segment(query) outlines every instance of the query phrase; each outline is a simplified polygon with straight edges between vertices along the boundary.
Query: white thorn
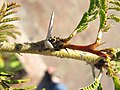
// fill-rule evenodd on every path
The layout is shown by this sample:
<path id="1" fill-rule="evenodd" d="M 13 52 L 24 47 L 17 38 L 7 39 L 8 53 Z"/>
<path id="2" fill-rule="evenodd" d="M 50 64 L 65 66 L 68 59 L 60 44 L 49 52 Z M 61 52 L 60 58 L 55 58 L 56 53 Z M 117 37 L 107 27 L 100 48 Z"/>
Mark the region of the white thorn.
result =
<path id="1" fill-rule="evenodd" d="M 54 20 L 54 12 L 52 12 L 49 25 L 48 30 L 47 36 L 46 39 L 47 40 L 51 37 L 52 33 L 52 29 Z"/>
<path id="2" fill-rule="evenodd" d="M 45 44 L 45 48 L 50 49 L 54 49 L 53 45 L 48 41 L 45 41 L 44 46 Z"/>

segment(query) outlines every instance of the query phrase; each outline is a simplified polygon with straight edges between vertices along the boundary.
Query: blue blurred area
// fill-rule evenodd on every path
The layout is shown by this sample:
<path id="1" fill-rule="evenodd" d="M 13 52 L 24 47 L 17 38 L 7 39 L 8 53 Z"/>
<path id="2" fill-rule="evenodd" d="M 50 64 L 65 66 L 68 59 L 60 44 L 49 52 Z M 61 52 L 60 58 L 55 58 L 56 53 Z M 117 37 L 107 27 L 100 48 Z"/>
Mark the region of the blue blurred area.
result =
<path id="1" fill-rule="evenodd" d="M 56 83 L 52 81 L 52 75 L 47 72 L 49 71 L 46 71 L 44 76 L 42 80 L 39 84 L 36 90 L 43 90 L 41 89 L 45 88 L 45 90 L 68 90 L 66 86 L 67 85 L 62 84 L 64 83 L 58 82 Z"/>

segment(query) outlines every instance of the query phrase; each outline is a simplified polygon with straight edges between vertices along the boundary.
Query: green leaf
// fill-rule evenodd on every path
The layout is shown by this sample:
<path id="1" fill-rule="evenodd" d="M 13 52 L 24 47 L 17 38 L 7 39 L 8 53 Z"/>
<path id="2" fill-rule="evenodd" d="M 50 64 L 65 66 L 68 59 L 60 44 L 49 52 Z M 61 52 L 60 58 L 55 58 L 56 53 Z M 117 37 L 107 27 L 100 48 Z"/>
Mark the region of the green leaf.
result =
<path id="1" fill-rule="evenodd" d="M 0 7 L 0 13 L 1 11 L 0 16 L 2 12 L 2 14 L 5 12 L 6 8 L 5 2 L 4 4 L 3 2 L 2 7 Z"/>
<path id="2" fill-rule="evenodd" d="M 94 20 L 97 19 L 99 13 L 98 10 L 94 12 L 94 16 L 93 14 L 92 16 L 89 20 L 89 22 Z"/>
<path id="3" fill-rule="evenodd" d="M 100 13 L 100 29 L 103 29 L 105 27 L 106 21 L 106 14 L 104 10 L 102 9 L 101 8 L 99 15 Z"/>
<path id="4" fill-rule="evenodd" d="M 113 10 L 120 11 L 120 7 L 118 6 L 109 6 L 109 10 Z"/>
<path id="5" fill-rule="evenodd" d="M 81 32 L 87 28 L 88 26 L 89 15 L 88 12 L 85 12 L 83 16 L 83 17 L 78 25 L 75 30 L 77 30 L 77 32 Z"/>
<path id="6" fill-rule="evenodd" d="M 1 83 L 2 87 L 6 90 L 12 90 L 12 87 L 9 87 L 11 86 L 4 81 L 1 81 Z"/>
<path id="7" fill-rule="evenodd" d="M 0 36 L 0 42 L 7 41 L 7 40 L 6 36 Z"/>
<path id="8" fill-rule="evenodd" d="M 12 90 L 32 90 L 36 89 L 36 86 L 27 86 L 23 88 L 15 88 Z"/>
<path id="9" fill-rule="evenodd" d="M 15 8 L 20 7 L 20 5 L 15 3 L 16 2 L 11 2 L 13 3 L 9 3 L 7 6 L 6 12 L 7 11 L 8 11 Z"/>
<path id="10" fill-rule="evenodd" d="M 92 14 L 95 12 L 96 6 L 95 0 L 90 0 L 90 4 L 88 12 L 90 16 Z"/>
<path id="11" fill-rule="evenodd" d="M 0 30 L 11 29 L 11 28 L 15 28 L 16 27 L 12 24 L 4 24 L 0 25 Z"/>
<path id="12" fill-rule="evenodd" d="M 5 81 L 9 84 L 18 84 L 25 83 L 30 81 L 30 79 L 26 79 L 22 80 L 7 80 Z"/>
<path id="13" fill-rule="evenodd" d="M 101 4 L 100 5 L 101 1 L 102 0 L 95 0 L 96 6 L 99 8 Z"/>
<path id="14" fill-rule="evenodd" d="M 0 68 L 4 68 L 5 66 L 5 64 L 1 54 L 0 55 Z"/>
<path id="15" fill-rule="evenodd" d="M 110 0 L 109 4 L 110 3 L 115 4 L 115 5 L 120 6 L 120 1 L 114 0 Z"/>
<path id="16" fill-rule="evenodd" d="M 116 58 L 119 59 L 120 59 L 120 52 L 119 50 L 116 54 Z"/>
<path id="17" fill-rule="evenodd" d="M 78 90 L 93 90 L 97 89 L 98 85 L 99 87 L 100 81 L 96 79 L 95 81 L 88 86 L 80 89 Z"/>
<path id="18" fill-rule="evenodd" d="M 4 16 L 7 16 L 17 13 L 17 11 L 9 11 L 11 12 L 7 12 Z"/>
<path id="19" fill-rule="evenodd" d="M 17 60 L 15 61 L 10 63 L 10 67 L 13 68 L 17 68 L 20 64 L 21 63 Z"/>
<path id="20" fill-rule="evenodd" d="M 99 85 L 97 89 L 98 90 L 103 90 L 102 84 L 100 82 Z"/>
<path id="21" fill-rule="evenodd" d="M 14 17 L 12 18 L 6 18 L 1 21 L 1 23 L 9 22 L 14 21 L 20 20 L 20 18 L 18 17 Z"/>
<path id="22" fill-rule="evenodd" d="M 14 76 L 10 73 L 0 72 L 0 80 L 5 80 L 12 77 Z"/>
<path id="23" fill-rule="evenodd" d="M 1 30 L 0 33 L 1 37 L 3 35 L 7 35 L 12 34 L 13 35 L 18 34 L 16 35 L 21 35 L 21 33 L 20 32 L 13 29 L 12 30 L 6 29 L 8 30 Z"/>
<path id="24" fill-rule="evenodd" d="M 106 13 L 108 8 L 108 0 L 100 0 L 100 6 L 101 4 L 100 8 Z"/>
<path id="25" fill-rule="evenodd" d="M 111 19 L 117 22 L 120 22 L 120 17 L 119 17 L 114 14 L 107 16 L 107 19 Z"/>
<path id="26" fill-rule="evenodd" d="M 104 32 L 108 32 L 109 29 L 113 27 L 113 26 L 114 25 L 110 24 L 106 26 L 105 27 L 105 28 L 101 30 Z"/>
<path id="27" fill-rule="evenodd" d="M 117 60 L 117 58 L 112 61 L 111 62 L 113 71 L 117 74 L 116 75 L 120 74 L 120 60 Z"/>
<path id="28" fill-rule="evenodd" d="M 13 75 L 10 73 L 0 72 L 0 76 L 4 76 L 11 77 Z"/>
<path id="29" fill-rule="evenodd" d="M 8 32 L 10 31 L 6 32 L 6 35 L 11 37 L 15 39 L 16 39 L 16 35 L 12 32 Z"/>
<path id="30" fill-rule="evenodd" d="M 5 2 L 4 4 L 3 2 L 2 7 L 0 7 L 0 22 L 1 20 L 4 16 L 6 8 Z"/>
<path id="31" fill-rule="evenodd" d="M 112 78 L 114 83 L 115 89 L 116 90 L 120 90 L 120 80 L 117 76 L 113 76 Z"/>

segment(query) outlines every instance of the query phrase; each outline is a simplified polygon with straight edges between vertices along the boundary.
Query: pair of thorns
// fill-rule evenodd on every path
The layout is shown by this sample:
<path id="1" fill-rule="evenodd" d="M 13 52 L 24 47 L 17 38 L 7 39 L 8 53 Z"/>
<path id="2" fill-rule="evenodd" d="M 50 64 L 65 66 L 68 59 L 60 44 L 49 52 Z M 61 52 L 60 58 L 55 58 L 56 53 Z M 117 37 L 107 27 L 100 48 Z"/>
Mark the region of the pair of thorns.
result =
<path id="1" fill-rule="evenodd" d="M 111 57 L 109 54 L 106 53 L 111 51 L 111 49 L 96 50 L 97 47 L 105 43 L 101 43 L 102 35 L 102 31 L 103 30 L 99 29 L 96 40 L 93 44 L 87 45 L 85 46 L 75 45 L 67 43 L 69 40 L 77 34 L 77 32 L 75 29 L 68 38 L 62 39 L 58 37 L 54 37 L 53 39 L 52 34 L 52 30 L 54 19 L 54 12 L 52 12 L 49 25 L 48 30 L 47 36 L 45 40 L 46 41 L 45 46 L 45 47 L 49 49 L 58 50 L 67 48 L 71 49 L 76 50 L 84 51 L 92 53 L 102 57 L 106 59 L 108 58 L 112 58 Z"/>

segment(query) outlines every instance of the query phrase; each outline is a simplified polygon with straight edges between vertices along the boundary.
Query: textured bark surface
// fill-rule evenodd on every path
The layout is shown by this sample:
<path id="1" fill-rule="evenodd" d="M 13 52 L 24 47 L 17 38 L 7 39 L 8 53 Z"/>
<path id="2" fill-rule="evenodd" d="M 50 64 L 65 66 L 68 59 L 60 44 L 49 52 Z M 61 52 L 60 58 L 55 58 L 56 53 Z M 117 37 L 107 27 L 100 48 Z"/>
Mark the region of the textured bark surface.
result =
<path id="1" fill-rule="evenodd" d="M 21 4 L 21 8 L 17 11 L 19 11 L 18 15 L 23 19 L 19 22 L 17 22 L 18 25 L 22 34 L 22 37 L 18 37 L 18 42 L 40 41 L 40 40 L 44 39 L 47 33 L 47 29 L 51 12 L 55 10 L 55 15 L 54 30 L 53 35 L 62 37 L 66 37 L 74 30 L 83 14 L 88 8 L 89 2 L 89 0 L 70 0 L 66 2 L 66 0 L 7 0 L 9 1 L 13 1 L 17 2 Z M 56 74 L 60 76 L 65 84 L 69 87 L 69 90 L 78 90 L 79 87 L 85 86 L 91 83 L 92 81 L 91 68 L 83 62 L 77 61 L 71 59 L 69 60 L 54 57 L 38 56 L 40 55 L 35 56 L 27 55 L 22 54 L 24 55 L 20 57 L 25 59 L 26 60 L 21 59 L 21 62 L 25 64 L 24 65 L 26 69 L 33 77 L 32 77 L 34 82 L 32 83 L 37 83 L 42 78 L 37 77 L 37 75 L 41 77 L 41 73 L 45 71 L 46 66 L 54 66 L 58 69 L 57 70 Z M 84 45 L 92 43 L 95 41 L 97 31 L 99 22 L 97 21 L 93 21 L 95 22 L 90 23 L 90 27 L 85 31 L 75 36 L 71 41 L 73 43 Z M 119 43 L 120 34 L 119 36 L 120 30 L 119 31 L 120 26 L 116 23 L 116 27 L 109 32 L 104 34 L 103 39 L 103 43 L 104 41 L 107 43 L 100 47 L 102 48 L 105 47 L 116 47 L 120 46 L 120 41 Z M 107 77 L 103 77 L 102 80 L 104 87 L 105 85 L 105 90 L 113 90 L 111 79 Z"/>

